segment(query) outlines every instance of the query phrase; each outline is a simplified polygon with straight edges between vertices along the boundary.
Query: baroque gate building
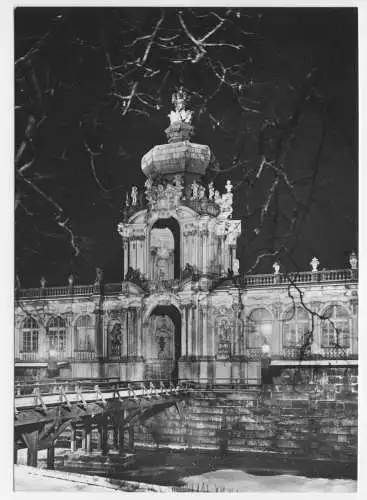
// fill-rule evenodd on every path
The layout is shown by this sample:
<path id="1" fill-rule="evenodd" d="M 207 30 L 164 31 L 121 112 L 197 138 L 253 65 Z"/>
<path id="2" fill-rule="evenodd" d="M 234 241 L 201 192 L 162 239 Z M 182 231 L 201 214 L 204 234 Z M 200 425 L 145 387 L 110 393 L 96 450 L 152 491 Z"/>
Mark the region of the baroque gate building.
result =
<path id="1" fill-rule="evenodd" d="M 52 365 L 64 377 L 116 377 L 123 380 L 187 380 L 204 384 L 242 383 L 260 385 L 268 375 L 283 367 L 302 366 L 357 366 L 357 258 L 352 253 L 348 269 L 319 271 L 316 257 L 311 262 L 311 272 L 281 273 L 279 263 L 274 263 L 274 272 L 262 275 L 240 275 L 236 254 L 237 240 L 241 233 L 241 220 L 232 219 L 233 187 L 229 180 L 220 193 L 212 183 L 205 187 L 202 180 L 214 156 L 209 146 L 193 143 L 192 113 L 186 109 L 186 95 L 181 89 L 173 97 L 175 108 L 170 115 L 171 125 L 166 129 L 167 143 L 153 147 L 142 159 L 141 166 L 146 178 L 144 193 L 147 202 L 142 201 L 143 192 L 134 186 L 124 209 L 123 219 L 118 226 L 124 252 L 124 280 L 120 283 L 104 283 L 102 271 L 97 272 L 96 283 L 76 287 L 71 276 L 67 287 L 47 287 L 43 280 L 40 288 L 16 290 L 15 367 L 17 376 L 43 376 Z"/>

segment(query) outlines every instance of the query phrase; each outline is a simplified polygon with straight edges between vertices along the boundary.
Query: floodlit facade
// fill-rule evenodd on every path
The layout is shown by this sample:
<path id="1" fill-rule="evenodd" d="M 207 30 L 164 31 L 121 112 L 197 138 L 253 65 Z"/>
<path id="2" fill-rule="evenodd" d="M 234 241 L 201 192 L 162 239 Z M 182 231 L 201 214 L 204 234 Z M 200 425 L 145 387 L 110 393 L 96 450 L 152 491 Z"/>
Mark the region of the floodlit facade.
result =
<path id="1" fill-rule="evenodd" d="M 179 91 L 174 97 L 175 110 L 169 115 L 171 123 L 166 132 L 169 143 L 153 147 L 142 159 L 142 169 L 146 177 L 144 203 L 141 192 L 134 186 L 125 207 L 123 219 L 118 226 L 124 252 L 124 282 L 115 284 L 104 283 L 102 270 L 97 272 L 96 283 L 76 287 L 71 276 L 67 287 L 47 287 L 44 281 L 38 289 L 17 289 L 16 294 L 15 331 L 15 367 L 17 377 L 42 377 L 51 371 L 64 377 L 116 377 L 123 380 L 187 380 L 204 384 L 260 384 L 267 381 L 283 367 L 306 366 L 356 366 L 358 357 L 357 341 L 358 277 L 356 256 L 352 253 L 348 268 L 340 270 L 319 270 L 316 257 L 310 262 L 311 271 L 286 274 L 276 262 L 270 275 L 241 275 L 236 250 L 238 236 L 245 230 L 240 221 L 232 218 L 233 186 L 228 180 L 221 193 L 211 184 L 204 186 L 202 179 L 213 157 L 209 146 L 192 143 L 191 111 L 187 110 L 185 92 Z"/>

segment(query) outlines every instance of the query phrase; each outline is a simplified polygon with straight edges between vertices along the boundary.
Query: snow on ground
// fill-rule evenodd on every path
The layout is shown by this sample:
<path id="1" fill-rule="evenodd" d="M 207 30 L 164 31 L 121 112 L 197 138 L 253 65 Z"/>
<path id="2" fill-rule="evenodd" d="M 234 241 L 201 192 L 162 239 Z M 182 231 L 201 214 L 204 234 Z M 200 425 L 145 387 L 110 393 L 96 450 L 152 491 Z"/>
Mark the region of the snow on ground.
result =
<path id="1" fill-rule="evenodd" d="M 70 492 L 96 492 L 100 493 L 111 492 L 116 492 L 116 490 L 105 487 L 88 484 L 57 478 L 40 476 L 28 474 L 20 468 L 16 467 L 14 469 L 14 490 L 17 492 L 25 491 L 29 492 L 36 491 L 53 491 L 69 493 Z"/>
<path id="2" fill-rule="evenodd" d="M 223 469 L 210 472 L 195 476 L 188 476 L 183 479 L 186 485 L 195 491 L 222 492 L 288 492 L 349 493 L 357 492 L 357 481 L 353 480 L 317 478 L 309 478 L 301 476 L 291 475 L 279 475 L 265 476 L 253 475 L 240 470 L 228 469 Z"/>

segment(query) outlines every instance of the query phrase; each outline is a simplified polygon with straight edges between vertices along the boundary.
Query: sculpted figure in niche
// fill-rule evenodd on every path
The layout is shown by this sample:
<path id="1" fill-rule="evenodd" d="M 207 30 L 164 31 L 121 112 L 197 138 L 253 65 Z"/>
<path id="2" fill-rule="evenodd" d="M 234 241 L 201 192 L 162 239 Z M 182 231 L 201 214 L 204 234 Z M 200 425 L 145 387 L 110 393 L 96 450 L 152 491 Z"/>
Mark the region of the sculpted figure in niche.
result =
<path id="1" fill-rule="evenodd" d="M 192 190 L 192 195 L 191 199 L 194 200 L 198 199 L 199 195 L 199 186 L 196 181 L 197 180 L 194 180 L 191 186 Z"/>
<path id="2" fill-rule="evenodd" d="M 121 352 L 121 324 L 117 323 L 116 323 L 110 333 L 111 351 L 111 355 L 114 356 L 120 356 Z"/>

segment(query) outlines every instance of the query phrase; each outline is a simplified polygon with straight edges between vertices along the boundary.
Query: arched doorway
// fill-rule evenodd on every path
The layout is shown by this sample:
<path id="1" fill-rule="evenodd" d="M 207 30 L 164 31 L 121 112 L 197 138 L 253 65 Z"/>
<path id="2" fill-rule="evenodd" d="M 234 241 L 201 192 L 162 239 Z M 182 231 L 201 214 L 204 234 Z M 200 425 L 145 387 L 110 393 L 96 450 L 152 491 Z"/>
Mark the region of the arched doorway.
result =
<path id="1" fill-rule="evenodd" d="M 167 306 L 157 306 L 150 315 L 148 322 L 148 328 L 146 340 L 144 347 L 146 363 L 144 376 L 145 380 L 171 380 L 176 383 L 178 379 L 178 360 L 181 354 L 181 315 L 177 308 L 172 305 Z"/>
<path id="2" fill-rule="evenodd" d="M 181 267 L 180 262 L 180 228 L 179 224 L 175 218 L 171 217 L 166 219 L 158 219 L 153 225 L 151 229 L 150 240 L 150 250 L 152 254 L 152 261 L 153 265 L 152 274 L 152 279 L 175 279 L 180 278 Z"/>

